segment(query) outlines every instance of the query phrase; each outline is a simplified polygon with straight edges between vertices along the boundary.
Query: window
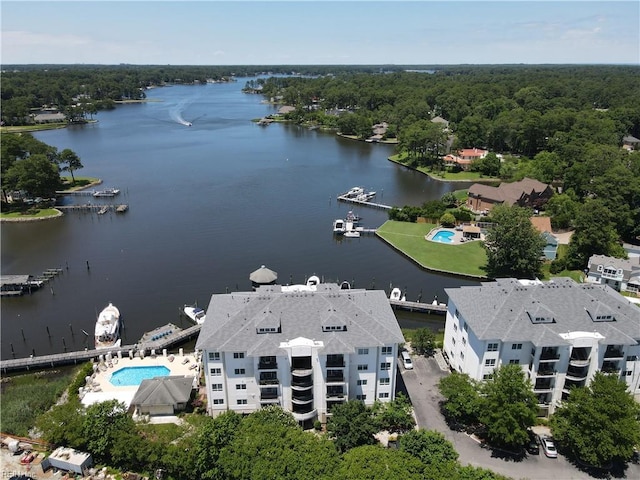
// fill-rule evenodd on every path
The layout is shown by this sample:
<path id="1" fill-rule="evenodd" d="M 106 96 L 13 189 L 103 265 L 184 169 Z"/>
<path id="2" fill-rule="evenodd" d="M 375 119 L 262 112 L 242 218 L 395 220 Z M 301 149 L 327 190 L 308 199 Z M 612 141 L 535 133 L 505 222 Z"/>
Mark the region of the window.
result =
<path id="1" fill-rule="evenodd" d="M 491 352 L 499 350 L 498 349 L 498 343 L 489 343 L 487 346 L 487 351 Z"/>
<path id="2" fill-rule="evenodd" d="M 456 308 L 455 312 L 455 316 L 458 317 L 459 317 L 459 312 Z"/>
<path id="3" fill-rule="evenodd" d="M 210 375 L 213 376 L 221 376 L 221 368 L 211 368 L 210 371 Z"/>
<path id="4" fill-rule="evenodd" d="M 460 355 L 462 360 L 464 360 L 464 352 L 461 352 Z"/>
<path id="5" fill-rule="evenodd" d="M 637 360 L 637 357 L 634 355 L 629 355 L 631 356 L 627 356 L 626 359 L 627 362 L 632 362 Z"/>
<path id="6" fill-rule="evenodd" d="M 213 404 L 216 405 L 220 405 L 224 404 L 224 399 L 213 399 Z"/>
<path id="7" fill-rule="evenodd" d="M 209 361 L 219 361 L 220 359 L 220 353 L 218 352 L 209 352 L 208 355 Z"/>
<path id="8" fill-rule="evenodd" d="M 368 369 L 368 365 L 366 364 L 359 364 L 361 365 L 357 365 L 357 370 L 360 371 L 367 371 Z"/>
<path id="9" fill-rule="evenodd" d="M 625 377 L 626 376 L 630 376 L 632 375 L 632 371 L 630 370 L 628 370 L 624 372 Z"/>
<path id="10" fill-rule="evenodd" d="M 245 373 L 245 369 L 243 368 L 237 368 L 239 369 L 235 369 L 234 372 L 237 375 L 244 375 Z"/>
<path id="11" fill-rule="evenodd" d="M 465 332 L 468 331 L 468 325 L 467 323 L 463 323 L 463 328 Z"/>
<path id="12" fill-rule="evenodd" d="M 390 383 L 390 379 L 388 378 L 380 378 L 379 382 L 381 386 L 382 385 L 389 385 Z"/>
<path id="13" fill-rule="evenodd" d="M 462 341 L 463 345 L 466 345 L 467 343 L 466 337 L 465 339 L 463 336 Z"/>
<path id="14" fill-rule="evenodd" d="M 368 348 L 358 348 L 358 355 L 368 355 L 369 351 Z"/>
<path id="15" fill-rule="evenodd" d="M 458 331 L 458 327 L 457 324 L 454 323 L 453 326 L 454 331 L 458 332 L 456 331 Z"/>
<path id="16" fill-rule="evenodd" d="M 456 339 L 452 337 L 452 344 L 455 345 L 456 343 Z"/>
<path id="17" fill-rule="evenodd" d="M 512 344 L 512 347 L 510 347 L 514 350 L 521 350 L 522 348 L 522 344 L 520 343 L 516 344 Z"/>
<path id="18" fill-rule="evenodd" d="M 492 374 L 486 374 L 484 375 L 483 376 L 483 380 L 487 380 L 491 378 L 492 376 Z"/>
<path id="19" fill-rule="evenodd" d="M 381 348 L 381 353 L 384 354 L 392 354 L 393 352 L 393 347 L 389 346 L 386 346 Z"/>
<path id="20" fill-rule="evenodd" d="M 360 379 L 356 381 L 358 386 L 367 385 L 367 379 Z"/>
<path id="21" fill-rule="evenodd" d="M 212 391 L 222 391 L 223 385 L 221 384 L 212 384 Z"/>
<path id="22" fill-rule="evenodd" d="M 236 384 L 236 390 L 246 390 L 247 387 L 246 384 Z"/>
<path id="23" fill-rule="evenodd" d="M 381 398 L 389 398 L 390 394 L 387 392 L 382 392 L 380 393 L 379 393 L 378 397 Z"/>
<path id="24" fill-rule="evenodd" d="M 380 369 L 383 370 L 390 370 L 391 364 L 390 362 L 382 362 L 380 365 Z"/>
<path id="25" fill-rule="evenodd" d="M 247 403 L 247 399 L 237 399 L 236 402 L 239 405 L 246 405 Z"/>
<path id="26" fill-rule="evenodd" d="M 234 359 L 243 359 L 245 355 L 244 352 L 234 352 Z"/>
<path id="27" fill-rule="evenodd" d="M 520 360 L 518 359 L 513 359 L 509 361 L 509 364 L 520 364 Z"/>
<path id="28" fill-rule="evenodd" d="M 495 366 L 496 362 L 496 359 L 486 359 L 485 362 L 485 366 Z"/>
<path id="29" fill-rule="evenodd" d="M 364 394 L 362 395 L 356 395 L 356 399 L 362 401 L 366 400 L 366 395 Z"/>

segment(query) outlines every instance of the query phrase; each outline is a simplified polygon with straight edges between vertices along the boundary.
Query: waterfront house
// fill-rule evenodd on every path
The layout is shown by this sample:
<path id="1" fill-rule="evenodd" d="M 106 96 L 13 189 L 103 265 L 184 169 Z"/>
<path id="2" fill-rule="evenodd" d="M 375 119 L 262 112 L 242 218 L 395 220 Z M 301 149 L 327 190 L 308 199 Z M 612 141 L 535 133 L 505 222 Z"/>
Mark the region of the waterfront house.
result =
<path id="1" fill-rule="evenodd" d="M 322 284 L 314 275 L 306 285 L 260 285 L 255 291 L 212 295 L 206 317 L 195 348 L 202 351 L 207 393 L 207 412 L 214 416 L 228 410 L 250 414 L 266 405 L 275 404 L 290 412 L 303 425 L 311 425 L 317 419 L 325 423 L 332 407 L 352 399 L 360 400 L 370 407 L 376 401 L 387 402 L 393 399 L 396 391 L 398 346 L 404 339 L 384 290 L 343 289 L 332 283 Z"/>
<path id="2" fill-rule="evenodd" d="M 611 257 L 603 255 L 594 255 L 589 258 L 587 276 L 587 282 L 608 285 L 617 291 L 625 291 L 629 292 L 640 293 L 640 257 L 630 255 L 628 259 L 623 259 Z"/>
<path id="3" fill-rule="evenodd" d="M 502 183 L 496 187 L 479 183 L 474 184 L 469 188 L 467 202 L 467 207 L 476 212 L 483 212 L 491 210 L 496 204 L 515 205 L 537 209 L 541 209 L 551 197 L 554 194 L 551 185 L 545 184 L 537 180 L 524 177 L 526 178 L 519 181 L 510 183 Z"/>
<path id="4" fill-rule="evenodd" d="M 518 364 L 531 382 L 538 401 L 540 415 L 552 414 L 559 403 L 570 395 L 571 388 L 588 385 L 598 370 L 618 375 L 628 386 L 629 391 L 640 399 L 640 309 L 607 285 L 579 284 L 569 278 L 555 278 L 547 282 L 503 278 L 476 286 L 445 289 L 448 300 L 443 351 L 451 368 L 479 381 L 488 379 L 495 369 L 504 364 Z"/>
<path id="5" fill-rule="evenodd" d="M 131 402 L 131 406 L 134 408 L 135 416 L 147 415 L 151 416 L 166 415 L 172 415 L 185 410 L 194 388 L 194 377 L 184 376 L 169 376 L 167 377 L 158 377 L 150 379 L 146 379 L 142 381 Z"/>
<path id="6" fill-rule="evenodd" d="M 486 150 L 475 148 L 460 149 L 454 154 L 449 154 L 443 157 L 444 165 L 450 167 L 456 167 L 465 170 L 469 170 L 472 164 L 476 161 L 485 157 L 489 152 Z"/>

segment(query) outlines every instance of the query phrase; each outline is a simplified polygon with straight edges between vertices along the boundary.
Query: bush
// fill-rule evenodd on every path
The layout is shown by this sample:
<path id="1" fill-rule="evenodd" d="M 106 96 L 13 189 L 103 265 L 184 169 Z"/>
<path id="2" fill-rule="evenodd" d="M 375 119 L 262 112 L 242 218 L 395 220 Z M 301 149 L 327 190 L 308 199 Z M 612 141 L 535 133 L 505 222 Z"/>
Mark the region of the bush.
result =
<path id="1" fill-rule="evenodd" d="M 317 431 L 321 431 L 322 427 L 322 423 L 318 420 L 315 420 L 314 423 L 314 429 Z"/>
<path id="2" fill-rule="evenodd" d="M 454 225 L 456 220 L 453 214 L 449 213 L 446 213 L 440 217 L 440 223 L 444 226 L 450 227 Z"/>
<path id="3" fill-rule="evenodd" d="M 553 274 L 557 274 L 561 272 L 566 269 L 566 261 L 563 259 L 558 258 L 554 260 L 553 260 L 550 265 L 550 273 Z"/>

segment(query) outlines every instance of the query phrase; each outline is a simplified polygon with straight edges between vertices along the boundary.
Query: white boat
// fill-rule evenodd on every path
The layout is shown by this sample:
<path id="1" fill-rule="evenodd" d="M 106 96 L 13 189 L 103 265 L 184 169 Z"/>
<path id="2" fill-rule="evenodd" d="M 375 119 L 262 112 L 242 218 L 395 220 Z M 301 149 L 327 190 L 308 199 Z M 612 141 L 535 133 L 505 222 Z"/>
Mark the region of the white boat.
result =
<path id="1" fill-rule="evenodd" d="M 400 288 L 395 287 L 391 290 L 390 299 L 390 300 L 397 301 L 406 301 L 406 296 L 402 295 L 402 292 Z"/>
<path id="2" fill-rule="evenodd" d="M 100 349 L 120 346 L 121 341 L 120 336 L 120 312 L 111 302 L 99 313 L 95 326 L 95 348 Z"/>
<path id="3" fill-rule="evenodd" d="M 333 232 L 337 234 L 342 234 L 346 231 L 345 220 L 340 219 L 336 219 L 333 223 Z"/>
<path id="4" fill-rule="evenodd" d="M 358 238 L 361 236 L 360 231 L 354 230 L 349 230 L 344 232 L 344 236 L 347 237 L 354 238 Z"/>
<path id="5" fill-rule="evenodd" d="M 310 292 L 313 292 L 317 290 L 317 287 L 320 283 L 320 278 L 315 275 L 311 275 L 307 280 L 306 284 L 302 285 L 303 284 L 286 285 L 280 287 L 282 292 L 285 293 Z"/>
<path id="6" fill-rule="evenodd" d="M 196 323 L 200 325 L 204 323 L 206 318 L 206 311 L 196 305 L 185 305 L 183 308 L 183 313 Z"/>
<path id="7" fill-rule="evenodd" d="M 365 192 L 363 187 L 352 187 L 345 195 L 345 196 L 350 198 L 357 197 Z"/>
<path id="8" fill-rule="evenodd" d="M 120 193 L 120 190 L 115 188 L 108 188 L 106 189 L 94 192 L 93 195 L 95 197 L 112 197 Z"/>

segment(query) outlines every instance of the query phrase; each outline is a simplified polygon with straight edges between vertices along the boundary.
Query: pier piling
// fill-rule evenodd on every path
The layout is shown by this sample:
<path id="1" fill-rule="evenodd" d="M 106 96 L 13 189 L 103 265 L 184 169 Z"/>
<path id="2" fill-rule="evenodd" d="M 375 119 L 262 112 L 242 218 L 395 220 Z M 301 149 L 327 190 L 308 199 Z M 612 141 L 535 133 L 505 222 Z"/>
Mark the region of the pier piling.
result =
<path id="1" fill-rule="evenodd" d="M 50 331 L 48 326 L 46 326 L 47 333 L 49 338 L 51 338 L 51 336 Z"/>

